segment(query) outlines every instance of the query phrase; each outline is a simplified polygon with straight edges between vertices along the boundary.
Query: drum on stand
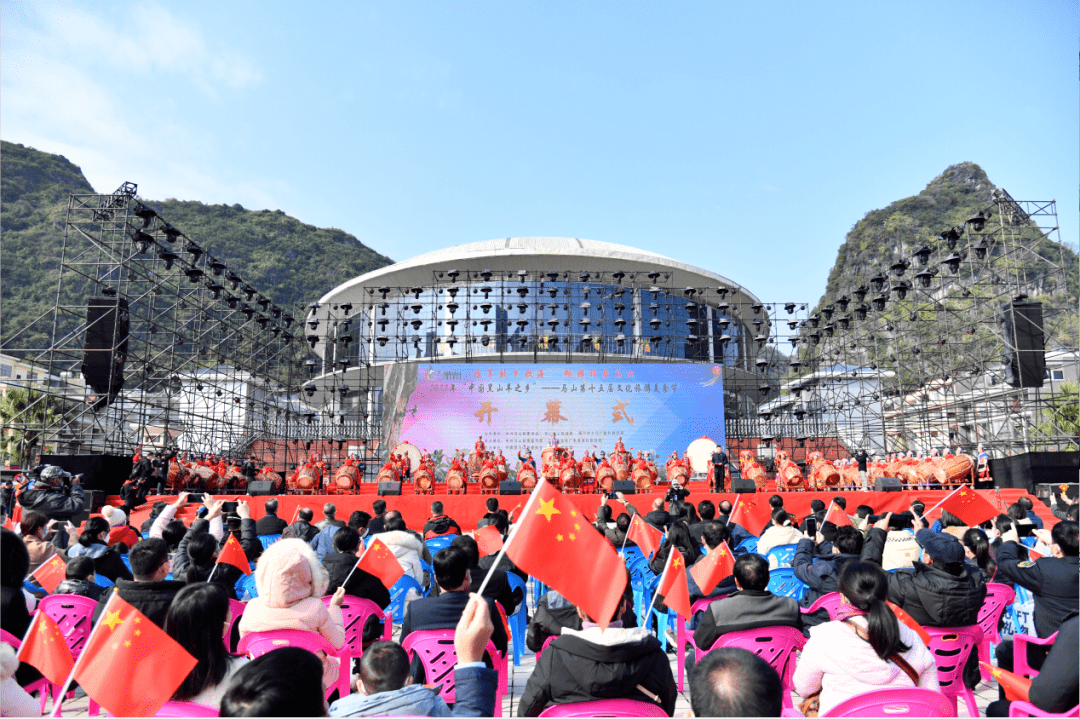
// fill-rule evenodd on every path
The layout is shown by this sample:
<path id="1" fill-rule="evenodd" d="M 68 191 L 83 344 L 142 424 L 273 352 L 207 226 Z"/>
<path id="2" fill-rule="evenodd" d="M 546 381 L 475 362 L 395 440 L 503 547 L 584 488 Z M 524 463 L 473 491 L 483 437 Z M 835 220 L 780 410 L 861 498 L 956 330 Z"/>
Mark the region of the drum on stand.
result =
<path id="1" fill-rule="evenodd" d="M 650 472 L 645 468 L 635 468 L 632 474 L 632 478 L 637 492 L 642 493 L 648 492 L 652 486 L 652 478 Z"/>
<path id="2" fill-rule="evenodd" d="M 493 467 L 482 468 L 479 474 L 479 479 L 481 494 L 496 494 L 499 490 L 499 482 L 497 470 Z"/>
<path id="3" fill-rule="evenodd" d="M 560 472 L 560 481 L 564 492 L 569 493 L 578 494 L 581 492 L 582 476 L 578 471 L 576 467 L 568 467 Z"/>
<path id="4" fill-rule="evenodd" d="M 267 481 L 271 482 L 274 494 L 281 493 L 284 482 L 283 478 L 279 473 L 271 471 L 264 471 L 262 472 L 257 472 L 255 476 L 255 481 Z M 245 490 L 247 483 L 246 479 L 243 479 Z"/>
<path id="5" fill-rule="evenodd" d="M 304 465 L 300 469 L 296 484 L 296 491 L 306 494 L 313 494 L 317 492 L 321 489 L 321 474 L 317 468 Z"/>
<path id="6" fill-rule="evenodd" d="M 526 465 L 519 469 L 516 476 L 516 481 L 520 482 L 522 491 L 531 492 L 535 487 L 538 481 L 538 478 L 535 470 L 532 466 Z"/>
<path id="7" fill-rule="evenodd" d="M 466 494 L 466 483 L 467 479 L 463 471 L 452 469 L 447 472 L 446 480 L 447 490 L 447 494 Z"/>
<path id="8" fill-rule="evenodd" d="M 413 474 L 414 490 L 414 494 L 434 494 L 434 475 L 426 465 L 418 468 Z"/>
<path id="9" fill-rule="evenodd" d="M 343 494 L 352 493 L 359 490 L 360 477 L 358 468 L 355 466 L 342 464 L 336 471 L 333 484 L 328 489 L 328 493 L 336 493 Z"/>
<path id="10" fill-rule="evenodd" d="M 221 476 L 213 469 L 209 467 L 197 466 L 194 471 L 197 486 L 209 493 L 216 493 L 221 489 L 223 484 Z"/>
<path id="11" fill-rule="evenodd" d="M 612 491 L 614 482 L 616 478 L 616 474 L 613 468 L 609 466 L 602 466 L 597 470 L 596 481 L 598 491 L 609 493 Z"/>

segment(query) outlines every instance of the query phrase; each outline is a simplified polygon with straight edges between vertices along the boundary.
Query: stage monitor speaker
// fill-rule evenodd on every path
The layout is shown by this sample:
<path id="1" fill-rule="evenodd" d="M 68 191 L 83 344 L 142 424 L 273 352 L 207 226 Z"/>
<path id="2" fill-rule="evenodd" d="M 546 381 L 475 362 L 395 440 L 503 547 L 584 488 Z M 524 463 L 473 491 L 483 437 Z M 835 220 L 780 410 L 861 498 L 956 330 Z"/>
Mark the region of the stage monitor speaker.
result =
<path id="1" fill-rule="evenodd" d="M 881 492 L 898 492 L 902 491 L 900 479 L 896 477 L 876 477 L 874 485 L 874 491 Z"/>
<path id="2" fill-rule="evenodd" d="M 248 483 L 247 492 L 248 496 L 262 496 L 274 494 L 273 482 L 269 481 L 262 481 L 256 480 Z"/>
<path id="3" fill-rule="evenodd" d="M 86 498 L 86 508 L 90 514 L 94 514 L 99 513 L 101 508 L 106 504 L 106 494 L 103 490 L 88 489 L 84 489 L 84 494 Z"/>
<path id="4" fill-rule="evenodd" d="M 612 492 L 620 492 L 626 495 L 636 494 L 636 486 L 634 482 L 630 480 L 614 480 L 612 487 Z"/>
<path id="5" fill-rule="evenodd" d="M 753 493 L 757 491 L 756 483 L 750 479 L 732 477 L 730 492 L 739 494 L 744 493 Z"/>
<path id="6" fill-rule="evenodd" d="M 120 297 L 92 297 L 86 298 L 88 303 L 82 372 L 88 386 L 106 404 L 111 401 L 122 388 L 124 383 L 124 366 L 128 349 L 128 340 L 130 321 L 127 299 Z"/>
<path id="7" fill-rule="evenodd" d="M 379 481 L 377 491 L 379 496 L 402 495 L 402 482 L 398 481 Z"/>
<path id="8" fill-rule="evenodd" d="M 507 480 L 500 481 L 499 495 L 521 495 L 521 484 L 519 481 Z"/>
<path id="9" fill-rule="evenodd" d="M 998 320 L 1002 333 L 1006 352 L 1005 361 L 1005 382 L 1015 388 L 1042 387 L 1044 382 L 1045 369 L 1045 356 L 1042 302 L 1013 302 L 999 307 Z"/>

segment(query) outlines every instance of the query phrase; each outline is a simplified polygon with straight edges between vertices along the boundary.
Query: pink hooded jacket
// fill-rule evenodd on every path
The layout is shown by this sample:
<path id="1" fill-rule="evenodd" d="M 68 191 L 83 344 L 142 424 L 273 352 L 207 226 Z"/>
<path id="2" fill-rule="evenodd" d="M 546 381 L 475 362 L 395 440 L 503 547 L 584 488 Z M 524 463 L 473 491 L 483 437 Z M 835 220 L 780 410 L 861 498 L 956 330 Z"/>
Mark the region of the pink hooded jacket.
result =
<path id="1" fill-rule="evenodd" d="M 327 607 L 322 600 L 328 585 L 328 575 L 312 549 L 300 539 L 283 539 L 272 544 L 257 561 L 255 573 L 258 596 L 249 601 L 240 621 L 240 636 L 253 632 L 288 629 L 316 632 L 324 637 L 336 648 L 341 648 L 345 641 L 342 612 L 339 606 Z M 338 677 L 338 660 L 332 657 L 323 657 L 324 671 L 324 686 L 330 686 Z"/>

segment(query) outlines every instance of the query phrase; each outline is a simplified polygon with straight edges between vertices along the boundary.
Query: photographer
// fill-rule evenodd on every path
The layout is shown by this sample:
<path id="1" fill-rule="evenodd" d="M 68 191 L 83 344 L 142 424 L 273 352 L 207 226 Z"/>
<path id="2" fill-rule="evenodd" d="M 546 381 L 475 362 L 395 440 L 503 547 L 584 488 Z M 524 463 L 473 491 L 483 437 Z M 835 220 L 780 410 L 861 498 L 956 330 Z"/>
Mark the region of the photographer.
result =
<path id="1" fill-rule="evenodd" d="M 32 487 L 23 491 L 19 497 L 19 504 L 26 510 L 31 510 L 44 515 L 50 519 L 66 521 L 85 509 L 85 497 L 81 482 L 82 475 L 73 476 L 54 465 L 47 465 L 42 469 L 39 477 Z"/>
<path id="2" fill-rule="evenodd" d="M 149 490 L 147 483 L 147 477 L 139 476 L 125 482 L 121 488 L 120 495 L 124 503 L 124 510 L 126 515 L 130 516 L 133 509 L 145 503 L 147 494 Z"/>
<path id="3" fill-rule="evenodd" d="M 669 506 L 668 513 L 675 517 L 680 513 L 683 500 L 690 495 L 689 490 L 681 486 L 677 481 L 673 481 L 665 496 L 664 500 Z"/>

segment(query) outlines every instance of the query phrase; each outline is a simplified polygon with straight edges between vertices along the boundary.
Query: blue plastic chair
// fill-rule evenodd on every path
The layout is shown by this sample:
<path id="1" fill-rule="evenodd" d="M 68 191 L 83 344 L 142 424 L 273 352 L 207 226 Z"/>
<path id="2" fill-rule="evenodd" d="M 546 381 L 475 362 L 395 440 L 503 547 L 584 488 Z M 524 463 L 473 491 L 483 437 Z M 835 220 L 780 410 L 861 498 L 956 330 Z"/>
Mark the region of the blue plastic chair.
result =
<path id="1" fill-rule="evenodd" d="M 527 629 L 527 598 L 528 594 L 526 582 L 514 572 L 506 572 L 507 581 L 512 591 L 521 588 L 523 599 L 517 606 L 513 614 L 508 615 L 507 619 L 511 627 L 514 659 L 514 666 L 520 666 L 520 659 L 524 652 L 525 642 L 525 636 Z"/>
<path id="2" fill-rule="evenodd" d="M 246 593 L 249 598 L 254 598 L 258 596 L 254 573 L 242 576 L 236 583 L 235 586 L 236 595 L 242 599 Z"/>
<path id="3" fill-rule="evenodd" d="M 100 587 L 106 588 L 115 586 L 115 583 L 107 577 L 103 575 L 95 575 L 94 584 Z"/>
<path id="4" fill-rule="evenodd" d="M 548 589 L 545 584 L 535 577 L 532 578 L 534 593 L 533 600 L 534 610 L 543 595 L 547 593 Z"/>
<path id="5" fill-rule="evenodd" d="M 272 535 L 263 535 L 257 536 L 264 550 L 282 538 L 282 534 L 274 534 Z"/>
<path id="6" fill-rule="evenodd" d="M 420 596 L 424 595 L 423 589 L 417 581 L 409 575 L 405 573 L 390 589 L 391 601 L 388 608 L 392 611 L 394 622 L 399 624 L 403 622 L 405 610 L 405 600 L 409 589 L 415 589 Z"/>
<path id="7" fill-rule="evenodd" d="M 790 568 L 797 548 L 797 544 L 787 544 L 778 546 L 773 548 L 767 553 L 766 557 L 769 563 L 770 570 L 782 568 Z"/>
<path id="8" fill-rule="evenodd" d="M 39 598 L 46 596 L 50 593 L 45 589 L 32 583 L 29 579 L 24 579 L 23 585 L 25 589 Z"/>
<path id="9" fill-rule="evenodd" d="M 798 600 L 805 594 L 807 587 L 795 574 L 794 569 L 790 568 L 779 568 L 770 571 L 770 579 L 767 590 L 777 596 L 789 597 Z"/>
<path id="10" fill-rule="evenodd" d="M 120 555 L 123 562 L 130 572 L 131 569 L 130 560 L 129 554 L 125 553 Z"/>
<path id="11" fill-rule="evenodd" d="M 430 553 L 434 556 L 439 551 L 449 546 L 458 535 L 454 534 L 448 534 L 446 535 L 442 535 L 426 540 L 425 543 L 429 549 Z"/>
<path id="12" fill-rule="evenodd" d="M 737 546 L 735 551 L 738 553 L 742 551 L 746 553 L 757 553 L 758 538 L 751 537 L 741 541 Z"/>
<path id="13" fill-rule="evenodd" d="M 419 562 L 423 571 L 427 573 L 429 577 L 429 583 L 435 581 L 435 575 L 433 567 L 422 559 L 419 559 Z M 425 596 L 430 595 L 430 588 L 425 592 Z"/>

